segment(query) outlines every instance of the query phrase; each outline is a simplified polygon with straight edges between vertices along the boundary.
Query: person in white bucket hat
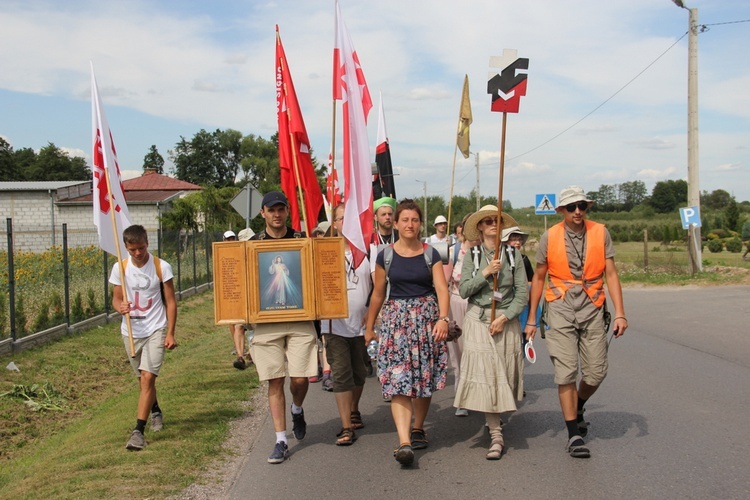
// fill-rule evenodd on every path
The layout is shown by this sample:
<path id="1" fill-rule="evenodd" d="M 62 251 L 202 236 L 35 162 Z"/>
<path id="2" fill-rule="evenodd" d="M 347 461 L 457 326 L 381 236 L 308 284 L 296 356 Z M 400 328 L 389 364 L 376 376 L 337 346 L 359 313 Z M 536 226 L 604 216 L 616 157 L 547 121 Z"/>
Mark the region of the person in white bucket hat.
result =
<path id="1" fill-rule="evenodd" d="M 611 237 L 604 225 L 586 220 L 587 211 L 593 203 L 580 186 L 571 186 L 561 190 L 557 212 L 563 216 L 563 221 L 553 226 L 541 236 L 536 256 L 536 268 L 530 294 L 530 310 L 535 311 L 544 293 L 547 306 L 543 319 L 549 329 L 546 333 L 546 345 L 553 364 L 562 412 L 568 432 L 567 452 L 574 458 L 590 458 L 590 452 L 583 439 L 588 433 L 588 424 L 583 417 L 585 403 L 597 390 L 607 373 L 607 341 L 608 317 L 604 287 L 605 280 L 614 308 L 614 335 L 619 338 L 628 327 L 620 282 L 614 260 L 614 250 Z M 530 316 L 524 330 L 527 339 L 532 341 L 540 324 Z M 581 373 L 580 384 L 576 387 L 579 369 Z"/>
<path id="2" fill-rule="evenodd" d="M 444 242 L 448 242 L 447 236 L 447 232 L 448 220 L 442 215 L 438 215 L 434 221 L 433 226 L 435 227 L 436 233 L 428 238 L 427 237 L 426 243 L 431 244 Z"/>

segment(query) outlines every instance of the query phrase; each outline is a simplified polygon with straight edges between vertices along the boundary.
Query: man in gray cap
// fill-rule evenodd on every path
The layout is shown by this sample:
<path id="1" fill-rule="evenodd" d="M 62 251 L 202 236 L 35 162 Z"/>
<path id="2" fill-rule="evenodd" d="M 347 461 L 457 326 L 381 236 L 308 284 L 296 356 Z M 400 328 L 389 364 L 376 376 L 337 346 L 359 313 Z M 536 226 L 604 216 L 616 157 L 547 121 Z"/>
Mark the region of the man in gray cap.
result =
<path id="1" fill-rule="evenodd" d="M 255 333 L 250 345 L 250 350 L 260 381 L 268 381 L 268 392 L 269 406 L 276 434 L 276 444 L 267 462 L 274 464 L 282 463 L 289 455 L 286 435 L 285 398 L 284 383 L 288 372 L 290 379 L 290 390 L 292 397 L 291 409 L 294 435 L 298 441 L 306 436 L 306 423 L 302 406 L 309 387 L 309 377 L 318 374 L 318 348 L 316 331 L 312 321 L 297 321 L 295 322 L 267 323 L 255 325 Z M 263 196 L 261 214 L 265 220 L 265 228 L 250 239 L 264 241 L 304 237 L 304 233 L 297 232 L 287 225 L 289 211 L 288 200 L 282 192 L 272 191 Z"/>
<path id="2" fill-rule="evenodd" d="M 571 456 L 577 458 L 589 458 L 590 452 L 583 439 L 588 431 L 588 424 L 583 417 L 585 403 L 596 391 L 606 375 L 608 365 L 607 354 L 606 296 L 604 290 L 605 278 L 614 309 L 614 335 L 619 338 L 628 327 L 620 283 L 614 260 L 614 251 L 611 237 L 604 225 L 586 220 L 586 213 L 593 203 L 578 185 L 562 189 L 556 211 L 565 218 L 542 235 L 536 255 L 536 267 L 530 295 L 530 311 L 535 311 L 544 291 L 547 304 L 545 322 L 549 327 L 546 337 L 546 344 L 553 364 L 560 402 L 569 437 L 566 449 Z M 524 331 L 527 339 L 532 341 L 538 327 L 534 315 L 529 315 Z M 579 366 L 581 373 L 581 383 L 576 388 Z M 548 275 L 549 280 L 545 290 L 545 279 Z"/>

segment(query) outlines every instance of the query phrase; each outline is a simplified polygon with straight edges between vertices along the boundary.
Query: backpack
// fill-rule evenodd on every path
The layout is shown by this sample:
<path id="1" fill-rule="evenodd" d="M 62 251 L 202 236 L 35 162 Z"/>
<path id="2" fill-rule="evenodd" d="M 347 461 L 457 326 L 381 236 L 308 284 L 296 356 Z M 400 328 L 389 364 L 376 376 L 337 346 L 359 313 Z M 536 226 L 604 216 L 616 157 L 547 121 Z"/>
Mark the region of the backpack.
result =
<path id="1" fill-rule="evenodd" d="M 390 286 L 389 273 L 390 267 L 393 257 L 393 244 L 383 246 L 384 266 L 386 277 L 386 289 L 385 300 L 389 299 L 390 291 Z M 427 267 L 431 272 L 432 264 L 432 253 L 433 247 L 427 243 L 423 243 L 423 254 Z"/>
<path id="2" fill-rule="evenodd" d="M 474 269 L 472 273 L 472 277 L 476 276 L 480 266 L 480 254 L 481 252 L 480 245 L 477 245 L 471 248 L 472 257 L 474 265 Z M 507 245 L 502 245 L 502 248 L 504 248 L 511 266 L 511 276 L 514 276 L 515 269 L 516 255 L 516 249 Z M 501 252 L 501 260 L 503 255 Z"/>
<path id="3" fill-rule="evenodd" d="M 161 260 L 155 255 L 149 254 L 154 260 L 156 274 L 159 280 L 160 286 L 160 290 L 162 302 L 166 305 L 166 302 L 164 292 L 163 280 L 161 264 Z M 129 258 L 127 258 L 122 260 L 123 274 L 128 263 Z M 124 275 L 121 279 L 122 282 L 125 283 Z"/>

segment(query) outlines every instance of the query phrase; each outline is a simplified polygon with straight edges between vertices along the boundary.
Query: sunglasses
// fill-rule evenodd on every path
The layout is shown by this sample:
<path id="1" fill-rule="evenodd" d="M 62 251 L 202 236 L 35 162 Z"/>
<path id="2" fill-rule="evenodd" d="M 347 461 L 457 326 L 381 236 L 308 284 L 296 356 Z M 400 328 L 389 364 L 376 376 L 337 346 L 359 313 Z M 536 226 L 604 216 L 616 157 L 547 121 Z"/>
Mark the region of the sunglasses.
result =
<path id="1" fill-rule="evenodd" d="M 580 211 L 585 212 L 588 208 L 588 202 L 584 201 L 582 201 L 575 203 L 571 203 L 565 206 L 566 211 L 571 213 L 575 212 L 575 211 L 577 207 Z"/>
<path id="2" fill-rule="evenodd" d="M 497 219 L 495 218 L 487 218 L 480 221 L 486 225 L 494 225 L 497 223 Z"/>

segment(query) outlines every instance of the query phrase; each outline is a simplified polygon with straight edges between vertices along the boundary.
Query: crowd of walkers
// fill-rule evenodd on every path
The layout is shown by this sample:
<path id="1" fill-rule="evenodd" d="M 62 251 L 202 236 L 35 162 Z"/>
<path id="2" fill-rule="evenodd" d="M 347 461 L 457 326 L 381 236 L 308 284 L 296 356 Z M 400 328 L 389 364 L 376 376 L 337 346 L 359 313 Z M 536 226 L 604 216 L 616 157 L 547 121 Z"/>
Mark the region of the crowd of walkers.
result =
<path id="1" fill-rule="evenodd" d="M 425 427 L 434 393 L 446 387 L 448 366 L 454 368 L 456 417 L 483 412 L 490 436 L 485 459 L 498 461 L 505 452 L 501 414 L 515 411 L 523 396 L 524 342 L 532 341 L 540 329 L 546 340 L 568 437 L 566 452 L 576 459 L 591 456 L 585 441 L 589 424 L 584 418 L 585 404 L 599 387 L 607 372 L 607 333 L 611 324 L 614 336 L 621 336 L 628 327 L 610 234 L 603 225 L 585 219 L 592 202 L 578 185 L 562 189 L 556 211 L 564 218 L 541 236 L 535 258 L 535 270 L 520 250 L 528 237 L 513 218 L 490 204 L 463 218 L 454 235 L 446 235 L 447 220 L 441 215 L 435 221 L 436 237 L 422 240 L 424 217 L 418 204 L 409 199 L 383 198 L 374 202 L 375 225 L 368 256 L 356 263 L 351 248 L 345 239 L 345 259 L 349 316 L 345 319 L 257 324 L 248 348 L 260 379 L 268 383 L 268 401 L 276 438 L 268 463 L 283 463 L 288 457 L 285 381 L 290 379 L 292 434 L 299 441 L 307 434 L 303 405 L 311 380 L 316 381 L 323 363 L 328 384 L 324 388 L 333 392 L 342 427 L 333 442 L 340 446 L 352 446 L 364 424 L 359 405 L 370 362 L 376 373 L 384 401 L 389 401 L 398 441 L 392 455 L 404 467 L 414 462 L 414 451 L 428 448 L 430 442 Z M 266 227 L 250 239 L 267 240 L 306 237 L 288 226 L 289 204 L 283 192 L 271 191 L 263 197 L 261 212 Z M 158 424 L 163 425 L 154 387 L 155 376 L 147 358 L 138 368 L 141 352 L 130 360 L 142 380 L 143 401 L 139 402 L 136 446 L 127 446 L 135 450 L 145 446 L 142 432 L 152 407 L 157 408 Z M 169 319 L 168 329 L 159 324 L 161 349 L 174 347 L 171 289 L 158 317 Z M 333 208 L 333 225 L 320 230 L 321 236 L 340 236 L 344 221 L 344 205 Z M 112 281 L 116 286 L 113 306 L 125 314 L 132 310 L 117 291 L 119 280 L 114 270 Z M 244 347 L 232 328 L 240 365 Z M 325 349 L 322 364 L 318 357 L 318 337 L 321 333 Z M 610 314 L 604 289 L 605 280 L 614 314 Z M 139 255 L 128 246 L 132 259 Z"/>

